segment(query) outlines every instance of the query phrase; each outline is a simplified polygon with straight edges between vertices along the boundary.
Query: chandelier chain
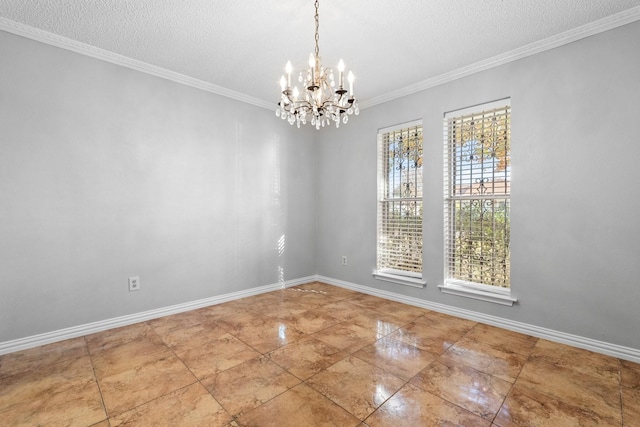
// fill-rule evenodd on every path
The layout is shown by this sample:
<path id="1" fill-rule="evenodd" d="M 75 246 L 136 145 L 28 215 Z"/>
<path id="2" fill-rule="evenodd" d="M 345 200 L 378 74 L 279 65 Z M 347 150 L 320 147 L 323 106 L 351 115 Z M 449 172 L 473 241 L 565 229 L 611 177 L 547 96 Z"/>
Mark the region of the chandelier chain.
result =
<path id="1" fill-rule="evenodd" d="M 319 15 L 318 11 L 319 7 L 319 0 L 315 0 L 315 17 L 314 15 L 315 21 L 315 54 L 316 58 L 319 57 Z"/>

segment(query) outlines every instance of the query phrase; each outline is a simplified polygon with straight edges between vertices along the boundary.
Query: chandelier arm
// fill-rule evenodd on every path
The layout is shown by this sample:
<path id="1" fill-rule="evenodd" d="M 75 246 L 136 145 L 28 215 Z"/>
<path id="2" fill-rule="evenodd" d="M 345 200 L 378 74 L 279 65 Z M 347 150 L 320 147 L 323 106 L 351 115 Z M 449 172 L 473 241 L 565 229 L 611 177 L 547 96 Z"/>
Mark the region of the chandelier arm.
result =
<path id="1" fill-rule="evenodd" d="M 311 110 L 312 110 L 313 106 L 314 105 L 305 100 L 299 100 L 301 101 L 297 101 L 293 104 L 297 104 L 296 107 L 296 109 L 305 108 Z"/>
<path id="2" fill-rule="evenodd" d="M 327 110 L 326 106 L 332 106 L 336 108 L 341 110 L 341 112 L 346 112 L 347 109 L 353 104 L 353 100 L 347 100 L 350 101 L 348 105 L 344 106 L 332 101 L 325 101 L 321 104 L 319 108 L 323 108 L 323 109 Z"/>
<path id="3" fill-rule="evenodd" d="M 305 100 L 300 100 L 292 102 L 285 104 L 284 109 L 287 111 L 295 111 L 303 109 L 311 111 L 313 110 L 313 104 Z"/>

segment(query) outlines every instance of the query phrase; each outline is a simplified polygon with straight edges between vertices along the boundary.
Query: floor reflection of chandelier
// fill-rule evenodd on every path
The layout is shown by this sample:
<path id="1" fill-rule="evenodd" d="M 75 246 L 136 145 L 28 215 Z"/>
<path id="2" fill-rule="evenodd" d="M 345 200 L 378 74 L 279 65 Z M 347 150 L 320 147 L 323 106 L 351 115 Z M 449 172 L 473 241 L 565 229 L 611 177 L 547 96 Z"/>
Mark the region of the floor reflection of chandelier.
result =
<path id="1" fill-rule="evenodd" d="M 353 92 L 354 74 L 349 70 L 347 79 L 349 84 L 349 90 L 344 89 L 344 62 L 340 60 L 338 70 L 337 89 L 333 70 L 322 66 L 320 61 L 318 40 L 319 16 L 318 12 L 319 2 L 315 0 L 315 54 L 309 54 L 309 69 L 300 72 L 298 79 L 304 89 L 301 93 L 295 85 L 292 89 L 291 82 L 292 64 L 288 61 L 285 68 L 286 75 L 281 76 L 280 82 L 282 93 L 281 99 L 276 110 L 276 115 L 284 120 L 288 120 L 291 125 L 295 124 L 299 127 L 309 122 L 318 129 L 334 122 L 337 128 L 342 123 L 346 124 L 350 114 L 359 114 L 359 107 Z"/>

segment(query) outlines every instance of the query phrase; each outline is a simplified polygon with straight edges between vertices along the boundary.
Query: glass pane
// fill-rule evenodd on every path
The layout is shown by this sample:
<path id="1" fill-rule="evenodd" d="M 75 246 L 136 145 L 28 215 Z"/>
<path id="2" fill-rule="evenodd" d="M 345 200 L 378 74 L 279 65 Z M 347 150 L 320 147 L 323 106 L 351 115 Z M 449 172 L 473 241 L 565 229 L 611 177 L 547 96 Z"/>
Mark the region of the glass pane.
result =
<path id="1" fill-rule="evenodd" d="M 450 122 L 449 135 L 450 168 L 452 185 L 450 191 L 451 196 L 462 195 L 501 195 L 510 194 L 510 176 L 511 172 L 510 157 L 510 120 L 509 109 L 487 112 L 480 115 L 473 115 L 457 118 Z"/>
<path id="2" fill-rule="evenodd" d="M 422 127 L 413 127 L 386 134 L 384 140 L 386 151 L 387 187 L 385 193 L 385 198 L 399 198 L 422 197 L 422 168 L 423 160 Z"/>
<path id="3" fill-rule="evenodd" d="M 421 272 L 422 268 L 422 201 L 389 201 L 382 203 L 383 215 L 383 223 L 379 234 L 378 263 L 378 268 L 392 268 L 406 271 Z"/>
<path id="4" fill-rule="evenodd" d="M 510 287 L 510 247 L 509 199 L 472 199 L 470 200 L 460 200 L 451 202 L 452 223 L 449 259 L 449 268 L 450 278 L 503 287 Z"/>
<path id="5" fill-rule="evenodd" d="M 403 271 L 420 273 L 422 269 L 422 193 L 423 139 L 421 126 L 413 126 L 381 134 L 381 148 L 382 167 L 380 171 L 384 182 L 379 205 L 378 256 L 378 269 L 390 268 Z"/>
<path id="6" fill-rule="evenodd" d="M 501 287 L 510 287 L 510 233 L 509 206 L 511 172 L 510 153 L 510 106 L 453 118 L 448 121 L 448 140 L 449 166 L 447 211 L 448 215 L 448 278 Z"/>

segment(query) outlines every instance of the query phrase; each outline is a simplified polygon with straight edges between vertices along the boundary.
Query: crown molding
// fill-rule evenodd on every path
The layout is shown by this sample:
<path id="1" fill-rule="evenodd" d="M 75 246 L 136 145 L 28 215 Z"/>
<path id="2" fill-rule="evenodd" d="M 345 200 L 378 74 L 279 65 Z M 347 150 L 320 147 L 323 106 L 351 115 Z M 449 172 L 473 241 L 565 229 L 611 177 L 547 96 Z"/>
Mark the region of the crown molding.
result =
<path id="1" fill-rule="evenodd" d="M 80 42 L 65 37 L 4 18 L 0 16 L 0 30 L 47 44 L 97 59 L 182 84 L 222 96 L 270 110 L 274 108 L 274 103 L 270 102 L 239 92 L 156 66 Z"/>
<path id="2" fill-rule="evenodd" d="M 360 110 L 364 109 L 444 84 L 483 71 L 562 46 L 587 37 L 594 35 L 634 22 L 640 20 L 640 6 L 635 7 L 550 37 L 490 58 L 469 65 L 414 84 L 389 93 L 374 97 L 360 102 Z"/>
<path id="3" fill-rule="evenodd" d="M 458 79 L 530 56 L 640 20 L 640 5 L 545 39 L 431 78 L 382 95 L 371 98 L 360 102 L 360 109 L 364 109 L 454 81 Z M 149 74 L 239 101 L 271 110 L 275 107 L 271 102 L 191 77 L 83 43 L 17 22 L 0 17 L 0 30 L 4 31 L 101 60 Z"/>

